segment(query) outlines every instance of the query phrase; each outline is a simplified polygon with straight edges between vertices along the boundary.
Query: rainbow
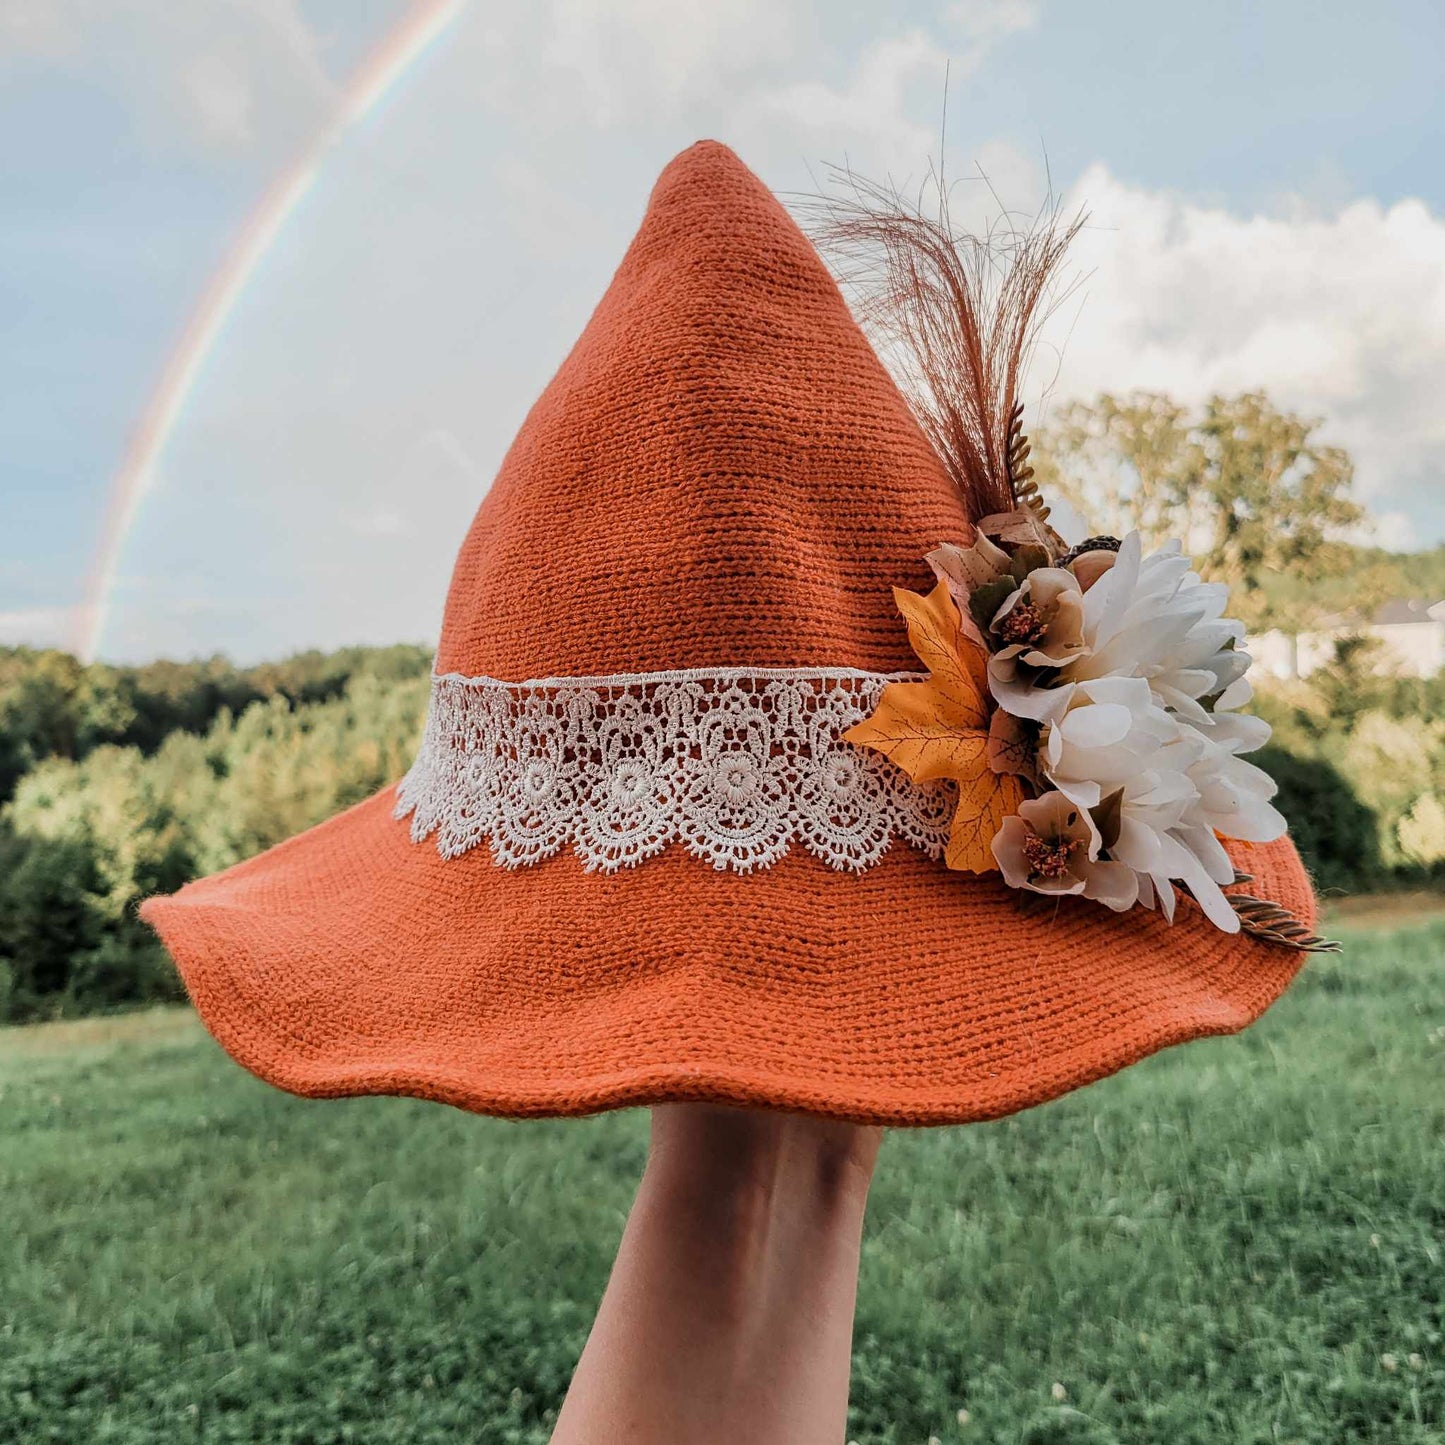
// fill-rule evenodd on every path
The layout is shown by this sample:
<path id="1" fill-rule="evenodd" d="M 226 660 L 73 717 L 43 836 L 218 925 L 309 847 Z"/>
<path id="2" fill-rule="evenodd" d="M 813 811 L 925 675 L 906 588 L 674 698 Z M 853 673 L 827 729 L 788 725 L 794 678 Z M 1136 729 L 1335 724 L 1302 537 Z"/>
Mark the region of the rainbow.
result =
<path id="1" fill-rule="evenodd" d="M 122 552 L 143 501 L 154 482 L 159 461 L 206 364 L 250 279 L 312 188 L 327 157 L 346 132 L 369 113 L 459 17 L 467 0 L 418 0 L 349 78 L 329 119 L 293 164 L 273 182 L 247 219 L 195 306 L 132 434 L 109 493 L 103 527 L 81 604 L 73 611 L 73 650 L 86 662 L 93 660 L 106 631 Z"/>

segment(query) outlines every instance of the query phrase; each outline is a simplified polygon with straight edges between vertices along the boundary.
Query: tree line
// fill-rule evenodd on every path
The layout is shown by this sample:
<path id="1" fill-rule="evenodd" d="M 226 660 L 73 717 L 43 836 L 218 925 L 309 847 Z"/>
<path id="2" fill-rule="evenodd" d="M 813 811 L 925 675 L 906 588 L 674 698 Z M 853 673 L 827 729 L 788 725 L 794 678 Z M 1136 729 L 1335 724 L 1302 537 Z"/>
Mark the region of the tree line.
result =
<path id="1" fill-rule="evenodd" d="M 418 646 L 303 653 L 276 663 L 238 669 L 222 658 L 128 668 L 84 664 L 55 650 L 0 649 L 0 1022 L 183 997 L 175 969 L 135 911 L 140 899 L 235 863 L 370 795 L 408 767 L 424 720 L 431 657 Z M 1445 596 L 1445 548 L 1401 556 L 1350 543 L 1347 530 L 1360 520 L 1348 455 L 1319 441 L 1317 422 L 1279 411 L 1263 395 L 1213 399 L 1193 411 L 1159 395 L 1135 394 L 1066 407 L 1035 440 L 1043 490 L 1115 532 L 1136 525 L 1151 543 L 1182 535 L 1205 575 L 1231 583 L 1236 613 L 1255 625 L 1305 630 L 1324 612 L 1371 606 L 1389 596 Z M 1257 760 L 1277 779 L 1294 838 L 1323 890 L 1356 890 L 1445 878 L 1445 680 L 1392 677 L 1366 638 L 1345 638 L 1331 664 L 1302 681 L 1263 684 L 1256 705 L 1276 732 Z"/>
<path id="2" fill-rule="evenodd" d="M 430 654 L 418 646 L 307 653 L 258 668 L 234 669 L 222 659 L 124 669 L 83 665 L 62 651 L 0 650 L 0 784 L 9 796 L 0 812 L 0 1022 L 184 996 L 174 968 L 135 910 L 140 900 L 242 860 L 370 795 L 406 770 L 419 738 L 428 692 Z"/>

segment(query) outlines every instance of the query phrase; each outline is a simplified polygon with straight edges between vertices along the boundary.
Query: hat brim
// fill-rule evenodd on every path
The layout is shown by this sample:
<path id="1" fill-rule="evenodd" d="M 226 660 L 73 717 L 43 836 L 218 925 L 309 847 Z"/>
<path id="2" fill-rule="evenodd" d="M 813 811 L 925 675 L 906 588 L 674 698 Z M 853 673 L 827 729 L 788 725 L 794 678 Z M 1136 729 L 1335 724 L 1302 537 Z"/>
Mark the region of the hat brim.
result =
<path id="1" fill-rule="evenodd" d="M 1173 926 L 1143 909 L 1122 916 L 1076 899 L 1021 908 L 1019 897 L 995 880 L 952 873 L 901 843 L 863 875 L 835 872 L 802 850 L 747 878 L 713 870 L 679 848 L 614 875 L 588 874 L 570 853 L 516 871 L 495 866 L 484 847 L 447 861 L 394 817 L 391 788 L 279 847 L 141 908 L 176 960 L 203 1021 L 231 1056 L 267 1082 L 308 1097 L 407 1094 L 501 1116 L 578 1115 L 628 1105 L 697 1100 L 786 1109 L 894 1126 L 991 1119 L 1049 1100 L 1178 1042 L 1245 1028 L 1282 993 L 1303 955 L 1215 928 L 1186 900 Z M 1239 852 L 1255 893 L 1279 902 L 1313 925 L 1313 892 L 1289 840 Z"/>

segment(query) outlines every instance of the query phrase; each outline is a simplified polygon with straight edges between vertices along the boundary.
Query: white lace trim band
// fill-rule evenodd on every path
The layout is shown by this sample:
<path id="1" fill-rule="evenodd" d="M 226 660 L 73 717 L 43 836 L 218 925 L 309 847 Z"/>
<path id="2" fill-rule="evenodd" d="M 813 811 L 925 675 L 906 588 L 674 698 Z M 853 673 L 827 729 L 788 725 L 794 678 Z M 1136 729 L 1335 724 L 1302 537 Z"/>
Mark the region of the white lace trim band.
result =
<path id="1" fill-rule="evenodd" d="M 550 678 L 514 683 L 451 674 L 434 676 L 429 715 L 417 759 L 399 787 L 396 816 L 412 815 L 411 836 L 419 842 L 435 830 L 439 852 L 450 859 L 488 841 L 495 861 L 510 868 L 540 862 L 570 844 L 588 869 L 610 872 L 653 856 L 675 840 L 717 868 L 745 872 L 772 865 L 797 841 L 833 868 L 862 870 L 877 862 L 896 835 L 936 858 L 942 854 L 956 797 L 954 784 L 916 785 L 880 756 L 840 741 L 840 733 L 872 712 L 885 685 L 915 674 L 884 675 L 845 668 L 806 669 L 728 668 L 592 677 Z"/>

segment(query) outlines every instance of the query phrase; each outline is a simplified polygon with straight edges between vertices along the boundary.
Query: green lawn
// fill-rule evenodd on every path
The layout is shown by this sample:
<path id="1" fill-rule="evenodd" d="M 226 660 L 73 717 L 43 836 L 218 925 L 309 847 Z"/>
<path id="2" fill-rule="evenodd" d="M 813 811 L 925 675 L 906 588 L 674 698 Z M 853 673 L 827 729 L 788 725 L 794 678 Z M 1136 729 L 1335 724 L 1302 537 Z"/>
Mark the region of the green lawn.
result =
<path id="1" fill-rule="evenodd" d="M 1356 931 L 1343 958 L 1313 961 L 1291 993 L 1249 1034 L 1179 1048 L 1055 1104 L 993 1125 L 890 1136 L 870 1205 L 858 1318 L 851 1437 L 859 1442 L 1160 1443 L 1445 1441 L 1445 923 L 1385 935 Z M 583 1122 L 506 1124 L 406 1100 L 305 1103 L 267 1088 L 230 1063 L 183 1009 L 0 1033 L 0 1442 L 396 1442 L 401 1445 L 542 1441 L 588 1327 L 643 1158 L 646 1119 L 636 1112 Z"/>

